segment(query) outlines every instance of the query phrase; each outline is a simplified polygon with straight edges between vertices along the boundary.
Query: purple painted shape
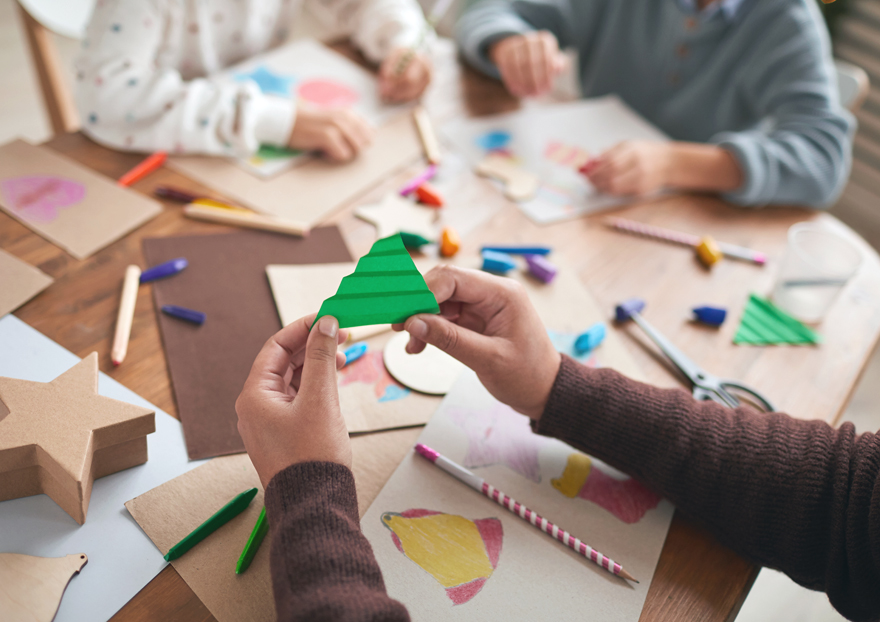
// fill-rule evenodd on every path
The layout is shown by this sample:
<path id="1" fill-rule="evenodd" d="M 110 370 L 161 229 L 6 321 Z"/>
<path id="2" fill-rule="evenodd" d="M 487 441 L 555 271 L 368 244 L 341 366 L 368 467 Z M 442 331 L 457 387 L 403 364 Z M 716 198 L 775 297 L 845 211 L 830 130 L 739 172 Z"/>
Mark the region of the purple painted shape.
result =
<path id="1" fill-rule="evenodd" d="M 57 217 L 59 209 L 70 207 L 82 201 L 86 194 L 86 188 L 81 182 L 54 176 L 33 175 L 6 179 L 0 182 L 0 193 L 4 202 L 13 213 L 28 221 L 46 223 L 54 221 Z"/>
<path id="2" fill-rule="evenodd" d="M 558 268 L 543 256 L 539 255 L 526 255 L 525 259 L 528 265 L 530 273 L 544 283 L 551 283 L 557 274 Z"/>

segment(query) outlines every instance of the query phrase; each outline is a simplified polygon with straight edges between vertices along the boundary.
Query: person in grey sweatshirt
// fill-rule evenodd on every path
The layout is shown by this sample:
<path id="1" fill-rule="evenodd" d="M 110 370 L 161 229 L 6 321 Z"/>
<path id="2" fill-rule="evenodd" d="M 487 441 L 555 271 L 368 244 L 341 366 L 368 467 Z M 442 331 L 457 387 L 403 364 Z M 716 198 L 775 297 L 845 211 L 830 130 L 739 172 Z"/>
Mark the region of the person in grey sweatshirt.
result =
<path id="1" fill-rule="evenodd" d="M 480 0 L 467 8 L 456 25 L 456 38 L 468 62 L 488 75 L 500 78 L 514 96 L 536 96 L 551 89 L 553 78 L 566 66 L 560 49 L 576 49 L 583 97 L 595 97 L 613 93 L 671 137 L 673 142 L 626 141 L 593 158 L 582 171 L 599 190 L 613 195 L 647 195 L 661 188 L 720 193 L 727 200 L 738 205 L 797 204 L 820 208 L 834 203 L 848 179 L 855 120 L 840 104 L 828 33 L 814 0 Z"/>

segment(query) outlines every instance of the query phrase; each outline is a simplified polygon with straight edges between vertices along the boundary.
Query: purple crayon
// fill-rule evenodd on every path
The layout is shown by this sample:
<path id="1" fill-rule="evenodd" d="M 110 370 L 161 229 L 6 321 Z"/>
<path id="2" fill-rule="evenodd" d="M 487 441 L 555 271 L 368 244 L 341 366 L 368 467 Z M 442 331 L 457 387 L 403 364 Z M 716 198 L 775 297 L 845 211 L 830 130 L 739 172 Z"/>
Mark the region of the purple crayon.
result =
<path id="1" fill-rule="evenodd" d="M 168 315 L 199 325 L 203 324 L 206 319 L 206 314 L 203 312 L 192 310 L 187 308 L 174 305 L 163 305 L 161 308 L 162 312 Z"/>
<path id="2" fill-rule="evenodd" d="M 545 283 L 551 283 L 557 274 L 558 269 L 543 256 L 530 254 L 525 256 L 526 263 L 528 264 L 529 272 L 534 276 Z"/>
<path id="3" fill-rule="evenodd" d="M 140 283 L 145 283 L 177 274 L 186 268 L 189 262 L 184 258 L 177 258 L 152 267 L 142 272 L 140 279 Z"/>

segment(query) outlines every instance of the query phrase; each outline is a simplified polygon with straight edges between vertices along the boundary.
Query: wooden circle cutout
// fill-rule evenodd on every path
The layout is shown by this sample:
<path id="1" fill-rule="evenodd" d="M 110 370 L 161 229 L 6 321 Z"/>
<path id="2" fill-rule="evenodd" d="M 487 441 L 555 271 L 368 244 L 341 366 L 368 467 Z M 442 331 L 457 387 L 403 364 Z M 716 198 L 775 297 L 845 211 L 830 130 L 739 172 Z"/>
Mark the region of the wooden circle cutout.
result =
<path id="1" fill-rule="evenodd" d="M 387 342 L 384 351 L 384 361 L 386 369 L 393 378 L 411 390 L 433 395 L 445 395 L 465 366 L 457 360 L 433 346 L 427 345 L 422 353 L 414 355 L 408 354 L 405 349 L 409 339 L 409 332 L 400 332 Z"/>

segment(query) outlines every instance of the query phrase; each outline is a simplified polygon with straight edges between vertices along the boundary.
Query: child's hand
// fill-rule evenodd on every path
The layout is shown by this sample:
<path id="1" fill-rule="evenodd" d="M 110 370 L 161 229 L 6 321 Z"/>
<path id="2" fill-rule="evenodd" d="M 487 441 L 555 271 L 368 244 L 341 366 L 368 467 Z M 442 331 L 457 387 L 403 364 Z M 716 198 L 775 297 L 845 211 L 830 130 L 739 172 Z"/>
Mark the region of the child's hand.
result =
<path id="1" fill-rule="evenodd" d="M 345 340 L 347 333 L 338 329 L 338 322 L 333 317 L 322 317 L 313 331 L 309 331 L 316 313 L 288 325 L 267 341 L 258 355 L 235 406 L 238 417 L 238 429 L 253 464 L 265 489 L 274 475 L 292 464 L 310 461 L 329 461 L 351 467 L 351 452 L 348 431 L 339 406 L 336 371 L 345 364 L 345 356 L 337 350 L 337 345 Z"/>
<path id="2" fill-rule="evenodd" d="M 611 195 L 622 196 L 645 196 L 660 190 L 669 184 L 671 164 L 671 149 L 668 143 L 645 141 L 625 141 L 608 150 L 585 164 L 580 170 L 598 191 Z"/>
<path id="3" fill-rule="evenodd" d="M 348 109 L 321 109 L 311 108 L 301 104 L 298 108 L 295 122 L 288 143 L 290 148 L 309 151 L 319 150 L 332 160 L 345 161 L 352 159 L 372 141 L 373 130 L 369 123 L 358 114 Z"/>
<path id="4" fill-rule="evenodd" d="M 448 353 L 475 371 L 483 385 L 499 400 L 533 419 L 540 418 L 558 372 L 561 359 L 521 284 L 511 279 L 489 275 L 483 272 L 446 265 L 435 267 L 424 278 L 440 305 L 441 315 L 421 314 L 408 318 L 405 324 L 393 325 L 395 330 L 407 330 L 411 336 L 406 350 L 411 353 L 421 352 L 427 342 Z"/>
<path id="5" fill-rule="evenodd" d="M 416 99 L 422 94 L 430 82 L 432 74 L 432 64 L 430 58 L 424 53 L 416 52 L 410 48 L 395 48 L 385 59 L 381 64 L 379 80 L 380 94 L 383 100 L 391 102 L 402 102 Z"/>
<path id="6" fill-rule="evenodd" d="M 555 77 L 565 69 L 567 59 L 559 50 L 558 43 L 554 35 L 546 31 L 538 31 L 520 35 L 516 35 L 505 38 L 494 44 L 488 54 L 498 68 L 503 82 L 509 91 L 517 97 L 536 96 L 550 91 Z"/>

